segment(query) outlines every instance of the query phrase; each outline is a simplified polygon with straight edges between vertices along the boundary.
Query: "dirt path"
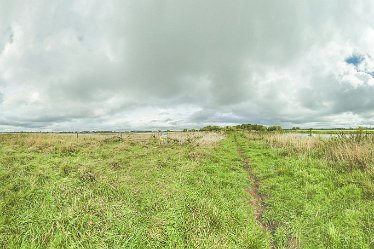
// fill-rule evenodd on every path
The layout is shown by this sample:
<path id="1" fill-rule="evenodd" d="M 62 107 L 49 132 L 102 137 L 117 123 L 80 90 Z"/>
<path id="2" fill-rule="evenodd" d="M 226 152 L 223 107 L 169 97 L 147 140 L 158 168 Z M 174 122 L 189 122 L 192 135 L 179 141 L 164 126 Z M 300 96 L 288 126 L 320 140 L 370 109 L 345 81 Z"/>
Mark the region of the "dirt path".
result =
<path id="1" fill-rule="evenodd" d="M 275 225 L 267 223 L 263 221 L 262 217 L 264 210 L 264 196 L 262 196 L 259 190 L 260 186 L 260 182 L 259 181 L 254 174 L 249 160 L 245 154 L 239 143 L 235 140 L 236 144 L 238 153 L 241 158 L 242 158 L 243 162 L 243 166 L 246 170 L 248 173 L 248 177 L 249 181 L 253 184 L 251 188 L 247 190 L 248 192 L 252 197 L 250 201 L 251 206 L 254 208 L 254 212 L 256 221 L 262 229 L 268 232 L 272 237 L 274 233 L 276 228 Z M 271 238 L 270 244 L 271 248 L 276 248 L 276 246 L 272 240 Z"/>

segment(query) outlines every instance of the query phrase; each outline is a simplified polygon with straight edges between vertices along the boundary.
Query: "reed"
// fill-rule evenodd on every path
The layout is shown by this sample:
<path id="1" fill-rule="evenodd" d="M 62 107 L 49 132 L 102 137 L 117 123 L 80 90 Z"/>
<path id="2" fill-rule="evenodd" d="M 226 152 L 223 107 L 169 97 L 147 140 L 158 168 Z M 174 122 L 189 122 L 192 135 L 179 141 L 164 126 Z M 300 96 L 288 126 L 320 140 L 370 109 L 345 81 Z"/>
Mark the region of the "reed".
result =
<path id="1" fill-rule="evenodd" d="M 354 169 L 360 169 L 372 174 L 374 173 L 374 136 L 369 134 L 362 133 L 350 134 L 341 134 L 330 138 L 312 137 L 306 137 L 295 134 L 285 133 L 247 133 L 247 137 L 251 139 L 259 139 L 265 141 L 269 147 L 279 149 L 282 153 L 282 154 L 291 156 L 295 153 L 302 153 L 308 156 L 318 157 L 327 161 L 331 165 L 345 169 L 353 170 Z"/>

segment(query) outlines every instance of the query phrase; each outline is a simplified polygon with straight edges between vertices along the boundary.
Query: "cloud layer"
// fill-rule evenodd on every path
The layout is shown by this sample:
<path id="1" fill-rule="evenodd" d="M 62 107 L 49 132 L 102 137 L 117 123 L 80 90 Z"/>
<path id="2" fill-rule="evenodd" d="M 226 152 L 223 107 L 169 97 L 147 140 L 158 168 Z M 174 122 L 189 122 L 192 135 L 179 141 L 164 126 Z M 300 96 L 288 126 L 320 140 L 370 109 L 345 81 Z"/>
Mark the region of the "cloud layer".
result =
<path id="1" fill-rule="evenodd" d="M 325 127 L 367 125 L 374 124 L 374 45 L 374 2 L 370 0 L 298 1 L 284 0 L 249 1 L 245 0 L 228 1 L 220 0 L 190 1 L 106 1 L 86 0 L 68 1 L 62 0 L 52 1 L 3 1 L 0 8 L 0 130 L 89 130 L 112 129 L 117 130 L 182 128 L 216 124 L 254 123 Z"/>

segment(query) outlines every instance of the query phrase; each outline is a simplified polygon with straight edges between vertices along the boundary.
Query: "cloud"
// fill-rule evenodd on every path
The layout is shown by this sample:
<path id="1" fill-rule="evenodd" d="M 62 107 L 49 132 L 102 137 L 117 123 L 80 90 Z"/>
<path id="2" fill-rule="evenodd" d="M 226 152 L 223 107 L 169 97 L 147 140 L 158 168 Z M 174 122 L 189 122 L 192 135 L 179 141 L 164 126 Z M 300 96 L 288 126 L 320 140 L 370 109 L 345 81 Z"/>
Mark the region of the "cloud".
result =
<path id="1" fill-rule="evenodd" d="M 40 129 L 55 130 L 184 128 L 212 124 L 257 123 L 286 125 L 347 126 L 358 123 L 362 125 L 374 123 L 373 111 L 374 103 L 373 60 L 374 24 L 372 20 L 374 5 L 371 0 L 313 1 L 249 1 L 245 0 L 229 1 L 165 1 L 156 3 L 152 1 L 95 1 L 81 0 L 68 2 L 39 0 L 31 2 L 17 1 L 4 1 L 0 12 L 0 129 Z"/>

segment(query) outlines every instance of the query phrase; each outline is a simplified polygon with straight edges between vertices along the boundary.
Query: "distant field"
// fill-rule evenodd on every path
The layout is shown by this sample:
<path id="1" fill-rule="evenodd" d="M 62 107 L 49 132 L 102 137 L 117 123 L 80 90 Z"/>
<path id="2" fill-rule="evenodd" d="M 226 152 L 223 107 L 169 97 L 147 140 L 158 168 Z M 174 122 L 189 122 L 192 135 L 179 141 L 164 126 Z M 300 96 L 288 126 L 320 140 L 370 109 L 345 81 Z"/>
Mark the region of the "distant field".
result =
<path id="1" fill-rule="evenodd" d="M 350 134 L 361 133 L 365 133 L 374 134 L 374 130 L 372 129 L 367 130 L 363 129 L 363 130 L 352 129 L 336 130 L 337 129 L 328 130 L 322 129 L 324 130 L 312 129 L 313 130 L 307 129 L 300 129 L 298 130 L 287 130 L 287 132 L 303 133 L 322 134 Z"/>
<path id="2" fill-rule="evenodd" d="M 236 132 L 171 132 L 166 136 L 159 133 L 137 133 L 82 135 L 50 134 L 0 134 L 0 248 L 279 248 L 374 248 L 374 168 L 373 137 L 361 136 L 331 139 L 306 138 L 275 133 Z"/>

